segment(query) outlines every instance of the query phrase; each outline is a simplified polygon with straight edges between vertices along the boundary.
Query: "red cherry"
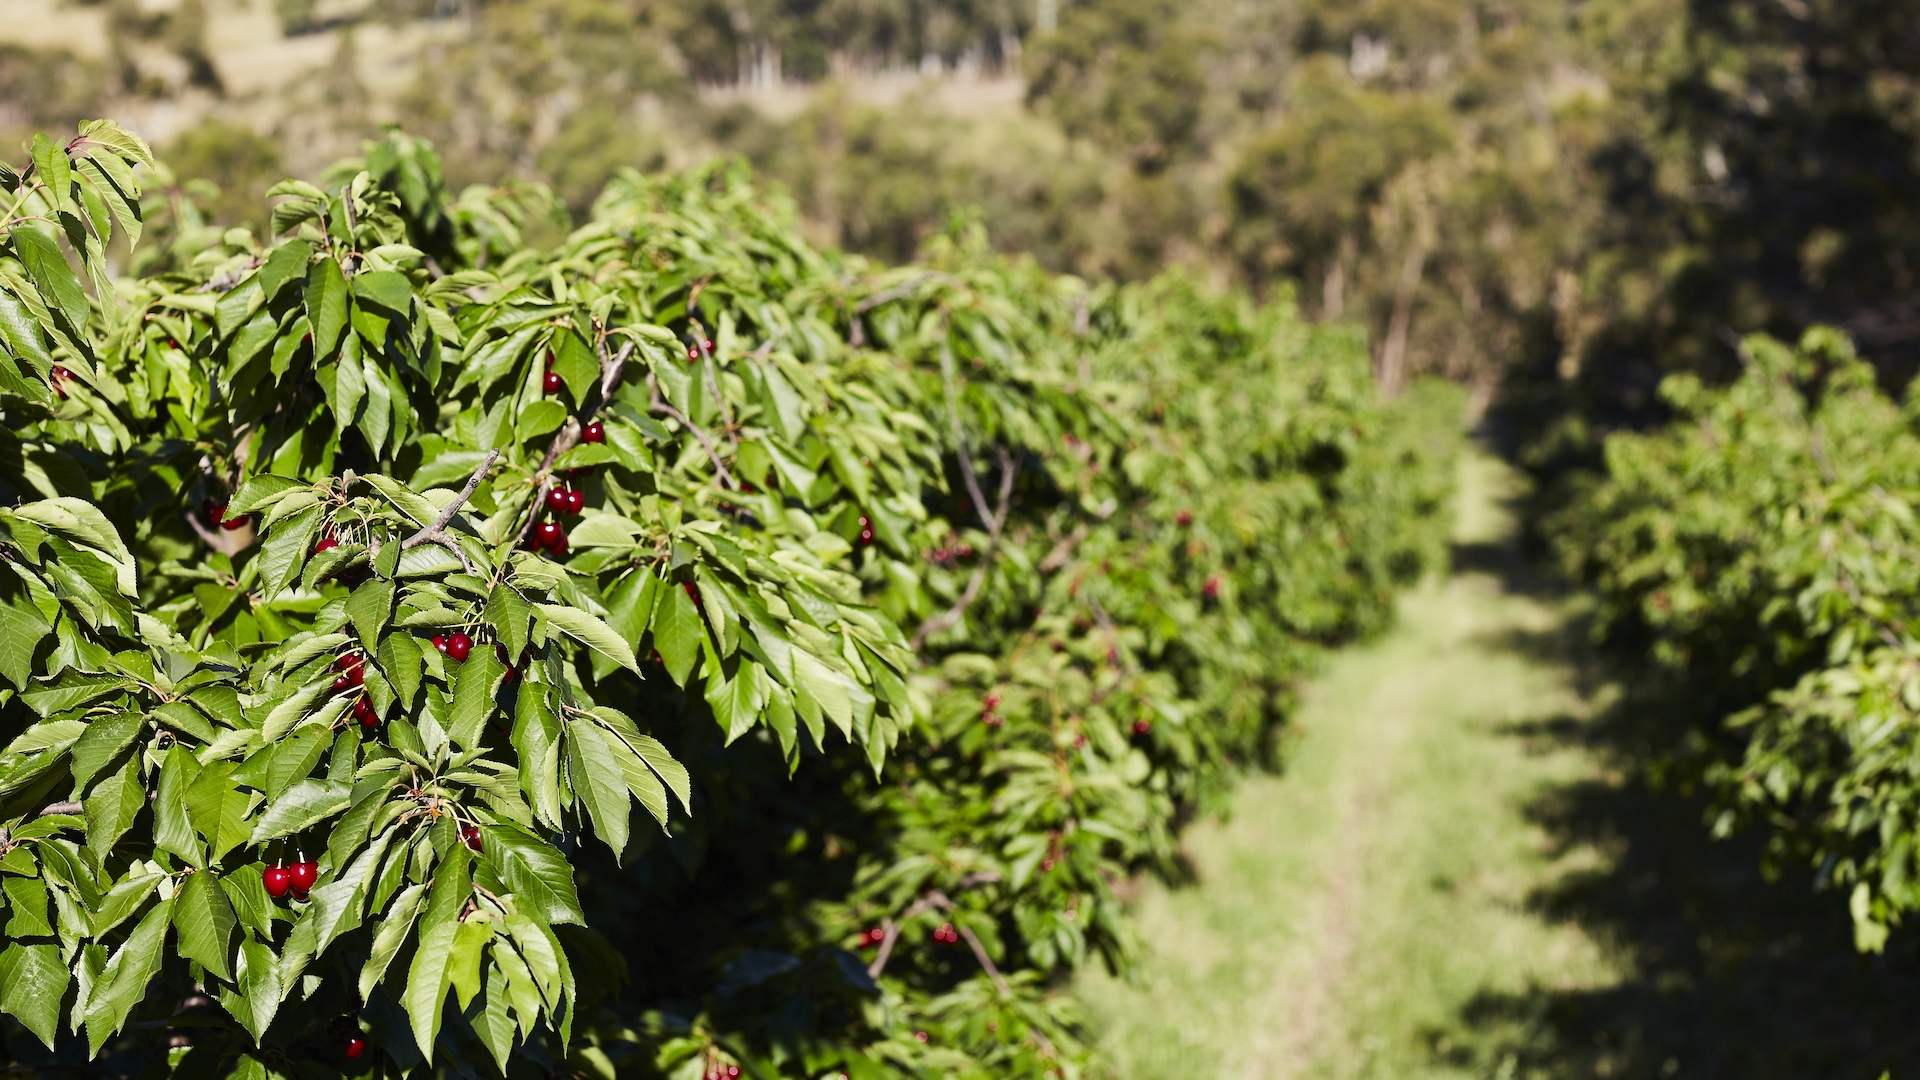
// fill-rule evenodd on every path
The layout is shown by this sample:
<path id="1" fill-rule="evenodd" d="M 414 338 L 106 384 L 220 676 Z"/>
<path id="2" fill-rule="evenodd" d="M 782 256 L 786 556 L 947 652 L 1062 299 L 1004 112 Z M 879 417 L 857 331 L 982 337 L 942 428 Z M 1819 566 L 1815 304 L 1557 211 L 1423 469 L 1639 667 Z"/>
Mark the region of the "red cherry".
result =
<path id="1" fill-rule="evenodd" d="M 549 371 L 553 370 L 556 360 L 554 352 L 550 349 L 546 353 L 544 364 L 544 370 Z"/>
<path id="2" fill-rule="evenodd" d="M 435 634 L 430 637 L 430 644 L 438 651 L 444 654 L 447 649 L 448 637 L 444 634 Z"/>
<path id="3" fill-rule="evenodd" d="M 870 529 L 863 529 L 859 534 L 858 538 L 861 545 L 866 546 L 871 545 L 874 539 L 874 532 Z"/>
<path id="4" fill-rule="evenodd" d="M 288 869 L 293 890 L 297 896 L 304 897 L 317 881 L 318 864 L 311 860 L 302 860 L 289 865 Z"/>
<path id="5" fill-rule="evenodd" d="M 291 887 L 292 879 L 288 867 L 277 865 L 263 869 L 263 884 L 271 898 L 278 899 L 285 896 Z"/>
<path id="6" fill-rule="evenodd" d="M 483 843 L 481 833 L 478 827 L 474 825 L 467 825 L 462 828 L 460 834 L 462 842 L 470 849 L 477 852 L 481 850 Z"/>
<path id="7" fill-rule="evenodd" d="M 546 547 L 549 554 L 557 558 L 566 556 L 571 548 L 564 529 L 560 529 L 547 544 Z"/>
<path id="8" fill-rule="evenodd" d="M 699 354 L 698 346 L 690 344 L 687 349 L 687 357 L 690 361 L 698 358 Z"/>
<path id="9" fill-rule="evenodd" d="M 692 599 L 696 606 L 703 606 L 703 602 L 698 589 L 695 585 L 689 582 L 683 582 L 682 587 L 688 596 Z"/>
<path id="10" fill-rule="evenodd" d="M 550 548 L 556 540 L 564 540 L 564 530 L 556 521 L 543 521 L 536 525 L 532 535 L 533 545 L 538 548 Z"/>
<path id="11" fill-rule="evenodd" d="M 369 730 L 379 727 L 380 719 L 367 697 L 363 696 L 358 699 L 353 707 L 354 715 L 362 727 Z"/>
<path id="12" fill-rule="evenodd" d="M 568 501 L 567 512 L 576 516 L 583 512 L 584 506 L 584 495 L 577 487 L 568 490 Z"/>
<path id="13" fill-rule="evenodd" d="M 336 677 L 332 685 L 333 692 L 338 693 L 342 692 L 351 688 L 353 684 L 350 679 L 343 675 Z"/>
<path id="14" fill-rule="evenodd" d="M 333 665 L 334 669 L 343 673 L 357 685 L 364 680 L 364 659 L 359 653 L 344 653 L 337 657 Z"/>
<path id="15" fill-rule="evenodd" d="M 1176 514 L 1176 522 L 1179 526 L 1184 527 L 1190 526 L 1193 521 L 1193 514 L 1188 510 L 1183 509 Z"/>
<path id="16" fill-rule="evenodd" d="M 566 383 L 556 371 L 548 370 L 543 376 L 542 384 L 544 393 L 548 395 L 556 395 L 560 393 Z"/>
<path id="17" fill-rule="evenodd" d="M 468 659 L 473 645 L 472 637 L 463 632 L 456 632 L 448 636 L 445 651 L 447 656 L 453 661 L 463 663 Z"/>
<path id="18" fill-rule="evenodd" d="M 344 1046 L 344 1053 L 347 1058 L 357 1060 L 364 1056 L 368 1045 L 366 1040 L 361 1035 L 354 1035 L 348 1038 Z"/>
<path id="19" fill-rule="evenodd" d="M 711 353 L 714 351 L 714 342 L 710 339 L 706 339 L 702 343 L 702 348 L 704 352 Z"/>
<path id="20" fill-rule="evenodd" d="M 546 501 L 549 509 L 556 513 L 567 513 L 570 505 L 570 496 L 569 489 L 562 487 L 554 487 L 548 491 Z"/>
<path id="21" fill-rule="evenodd" d="M 1151 730 L 1151 721 L 1144 719 L 1140 719 L 1133 722 L 1132 729 L 1135 735 L 1147 735 Z"/>
<path id="22" fill-rule="evenodd" d="M 51 368 L 49 381 L 51 389 L 61 398 L 65 398 L 64 384 L 72 377 L 71 371 L 63 366 L 56 365 Z"/>
<path id="23" fill-rule="evenodd" d="M 1203 596 L 1209 600 L 1217 599 L 1222 588 L 1220 579 L 1216 576 L 1208 578 L 1203 585 Z"/>
<path id="24" fill-rule="evenodd" d="M 586 424 L 582 431 L 582 441 L 591 444 L 599 444 L 605 441 L 605 430 L 603 424 L 597 420 Z"/>
<path id="25" fill-rule="evenodd" d="M 337 548 L 340 542 L 331 534 L 325 534 L 316 544 L 314 550 L 316 554 Z"/>

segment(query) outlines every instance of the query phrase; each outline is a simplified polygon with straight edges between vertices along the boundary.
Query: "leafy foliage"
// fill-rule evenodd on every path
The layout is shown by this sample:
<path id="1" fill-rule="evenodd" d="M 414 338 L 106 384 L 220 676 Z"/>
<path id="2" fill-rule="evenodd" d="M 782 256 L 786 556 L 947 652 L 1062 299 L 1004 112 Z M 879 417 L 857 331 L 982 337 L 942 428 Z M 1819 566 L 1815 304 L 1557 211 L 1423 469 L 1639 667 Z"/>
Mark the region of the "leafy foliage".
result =
<path id="1" fill-rule="evenodd" d="M 1671 377 L 1662 392 L 1678 418 L 1658 433 L 1614 436 L 1606 445 L 1607 473 L 1553 523 L 1562 548 L 1601 597 L 1602 632 L 1645 651 L 1678 679 L 1703 721 L 1703 735 L 1681 761 L 1718 793 L 1716 829 L 1765 828 L 1773 858 L 1811 863 L 1822 881 L 1848 890 L 1858 944 L 1877 951 L 1893 926 L 1920 901 L 1913 883 L 1913 726 L 1920 699 L 1910 607 L 1917 588 L 1912 505 L 1920 484 L 1920 450 L 1910 412 L 1878 388 L 1871 368 L 1836 331 L 1815 330 L 1795 348 L 1760 337 L 1746 342 L 1747 372 L 1727 388 L 1709 389 L 1692 376 Z"/>
<path id="2" fill-rule="evenodd" d="M 555 203 L 523 187 L 447 194 L 431 149 L 395 134 L 317 184 L 278 184 L 266 236 L 174 223 L 148 273 L 113 281 L 104 258 L 115 232 L 138 236 L 144 145 L 99 122 L 9 173 L 0 294 L 7 435 L 0 757 L 1 1009 L 37 1041 L 7 1038 L 14 1060 L 227 1075 L 349 1070 L 667 1075 L 1032 1074 L 1075 1069 L 1085 1054 L 1051 981 L 1094 954 L 1121 963 L 1129 942 L 1112 883 L 1171 861 L 1173 825 L 1269 747 L 1293 682 L 1323 648 L 1381 625 L 1395 586 L 1435 561 L 1454 401 L 1434 390 L 1392 407 L 1376 399 L 1359 339 L 1171 277 L 1124 289 L 1058 278 L 955 235 L 918 266 L 888 269 L 813 248 L 736 173 L 619 177 L 551 247 L 527 240 Z"/>

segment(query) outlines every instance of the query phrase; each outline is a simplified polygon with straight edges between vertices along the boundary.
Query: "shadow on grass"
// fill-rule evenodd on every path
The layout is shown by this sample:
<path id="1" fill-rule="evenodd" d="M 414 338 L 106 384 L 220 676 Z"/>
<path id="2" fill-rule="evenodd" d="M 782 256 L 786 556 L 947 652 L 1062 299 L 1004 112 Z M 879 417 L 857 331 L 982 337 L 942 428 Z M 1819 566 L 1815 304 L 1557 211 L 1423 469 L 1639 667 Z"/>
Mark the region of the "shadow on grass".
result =
<path id="1" fill-rule="evenodd" d="M 1723 843 L 1709 837 L 1703 801 L 1658 789 L 1649 780 L 1653 766 L 1676 750 L 1676 737 L 1702 722 L 1686 702 L 1643 685 L 1621 695 L 1597 717 L 1546 717 L 1512 725 L 1505 732 L 1535 752 L 1576 745 L 1600 756 L 1601 774 L 1551 789 L 1526 809 L 1558 853 L 1599 851 L 1528 898 L 1545 918 L 1575 923 L 1622 958 L 1628 977 L 1606 989 L 1535 986 L 1524 992 L 1480 992 L 1444 1030 L 1428 1033 L 1438 1061 L 1488 1075 L 1556 1077 L 1863 1077 L 1920 1075 L 1920 947 L 1911 928 L 1878 957 L 1856 953 L 1843 893 L 1814 891 L 1810 867 L 1790 864 L 1775 883 L 1764 878 L 1759 846 L 1747 837 Z M 1578 645 L 1585 635 L 1579 627 L 1500 644 L 1581 665 L 1580 682 L 1587 688 L 1605 687 L 1609 674 Z M 1539 595 L 1543 577 L 1507 551 L 1474 553 L 1514 591 Z"/>

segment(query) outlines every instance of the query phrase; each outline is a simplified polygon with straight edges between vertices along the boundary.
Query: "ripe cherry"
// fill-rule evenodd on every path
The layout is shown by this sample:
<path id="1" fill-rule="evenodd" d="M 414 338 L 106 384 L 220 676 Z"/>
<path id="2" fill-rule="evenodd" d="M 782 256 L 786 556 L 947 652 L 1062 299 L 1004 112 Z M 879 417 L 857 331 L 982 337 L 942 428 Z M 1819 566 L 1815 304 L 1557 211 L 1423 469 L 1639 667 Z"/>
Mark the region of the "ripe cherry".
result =
<path id="1" fill-rule="evenodd" d="M 363 1057 L 367 1049 L 368 1044 L 364 1037 L 356 1034 L 349 1037 L 344 1044 L 343 1051 L 347 1058 L 356 1060 Z"/>
<path id="2" fill-rule="evenodd" d="M 571 505 L 570 489 L 563 487 L 554 487 L 548 491 L 546 501 L 549 509 L 556 513 L 568 513 Z"/>
<path id="3" fill-rule="evenodd" d="M 316 554 L 337 548 L 340 545 L 338 539 L 330 533 L 326 533 L 317 542 L 314 550 Z"/>
<path id="4" fill-rule="evenodd" d="M 1219 598 L 1222 586 L 1219 578 L 1215 576 L 1207 579 L 1203 585 L 1203 596 L 1210 601 Z"/>
<path id="5" fill-rule="evenodd" d="M 377 728 L 380 723 L 380 718 L 367 697 L 363 696 L 358 699 L 353 707 L 354 715 L 361 726 L 365 729 L 371 730 Z"/>
<path id="6" fill-rule="evenodd" d="M 332 685 L 332 689 L 334 693 L 339 693 L 352 688 L 353 684 L 351 680 L 343 675 L 335 678 Z"/>
<path id="7" fill-rule="evenodd" d="M 597 420 L 584 425 L 581 437 L 583 442 L 591 444 L 599 444 L 605 441 L 605 430 L 603 424 Z"/>
<path id="8" fill-rule="evenodd" d="M 470 849 L 477 852 L 481 850 L 483 841 L 479 828 L 475 825 L 469 824 L 461 829 L 460 836 L 463 843 Z"/>
<path id="9" fill-rule="evenodd" d="M 1193 514 L 1188 510 L 1183 509 L 1178 512 L 1176 516 L 1176 522 L 1179 526 L 1184 527 L 1190 526 L 1194 519 Z"/>
<path id="10" fill-rule="evenodd" d="M 584 494 L 577 488 L 568 489 L 567 509 L 568 513 L 576 516 L 583 512 L 584 506 Z"/>
<path id="11" fill-rule="evenodd" d="M 332 666 L 347 679 L 350 685 L 358 686 L 364 684 L 364 659 L 359 653 L 346 653 L 338 657 Z"/>
<path id="12" fill-rule="evenodd" d="M 72 377 L 72 371 L 60 365 L 55 365 L 51 368 L 49 381 L 51 388 L 58 397 L 65 398 L 64 384 Z"/>
<path id="13" fill-rule="evenodd" d="M 318 870 L 317 862 L 303 859 L 288 866 L 292 889 L 296 897 L 304 898 L 316 882 Z"/>
<path id="14" fill-rule="evenodd" d="M 1151 731 L 1151 721 L 1143 718 L 1135 721 L 1132 726 L 1132 730 L 1135 735 L 1143 736 L 1147 734 Z"/>
<path id="15" fill-rule="evenodd" d="M 697 345 L 691 344 L 687 348 L 687 359 L 690 361 L 698 359 L 699 355 L 699 349 Z"/>
<path id="16" fill-rule="evenodd" d="M 430 643 L 435 649 L 443 654 L 447 651 L 448 637 L 446 634 L 435 634 L 430 637 Z"/>
<path id="17" fill-rule="evenodd" d="M 548 370 L 543 375 L 542 384 L 544 393 L 548 395 L 556 395 L 561 392 L 565 384 L 563 379 L 556 371 Z"/>
<path id="18" fill-rule="evenodd" d="M 270 897 L 277 899 L 284 897 L 291 888 L 292 877 L 288 868 L 282 864 L 268 867 L 263 870 L 263 884 Z"/>
<path id="19" fill-rule="evenodd" d="M 571 548 L 564 529 L 560 529 L 547 546 L 548 553 L 555 558 L 560 558 L 566 556 Z"/>
<path id="20" fill-rule="evenodd" d="M 993 712 L 999 704 L 1001 699 L 998 694 L 990 693 L 985 697 L 983 704 L 983 709 L 987 712 Z"/>
<path id="21" fill-rule="evenodd" d="M 472 638 L 464 632 L 456 632 L 448 636 L 445 651 L 446 655 L 455 662 L 464 663 L 470 655 L 473 643 Z"/>
<path id="22" fill-rule="evenodd" d="M 532 534 L 533 545 L 538 548 L 551 549 L 554 543 L 558 541 L 564 541 L 565 536 L 564 529 L 555 521 L 544 521 L 537 524 Z"/>
<path id="23" fill-rule="evenodd" d="M 704 605 L 698 587 L 690 582 L 682 582 L 682 588 L 698 608 Z"/>

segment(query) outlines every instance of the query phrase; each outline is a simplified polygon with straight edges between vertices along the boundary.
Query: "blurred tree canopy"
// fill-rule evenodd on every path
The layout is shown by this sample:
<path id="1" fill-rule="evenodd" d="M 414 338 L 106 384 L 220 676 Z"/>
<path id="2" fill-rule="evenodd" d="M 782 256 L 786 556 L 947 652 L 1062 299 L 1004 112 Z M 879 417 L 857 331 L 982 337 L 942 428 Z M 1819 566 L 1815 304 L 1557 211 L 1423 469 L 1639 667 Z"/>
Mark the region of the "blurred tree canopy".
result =
<path id="1" fill-rule="evenodd" d="M 739 154 L 788 189 L 822 239 L 903 260 L 959 220 L 982 220 L 997 243 L 1060 269 L 1139 277 L 1174 262 L 1265 290 L 1296 287 L 1312 312 L 1364 324 L 1387 382 L 1431 370 L 1546 414 L 1545 402 L 1609 422 L 1639 422 L 1659 409 L 1652 387 L 1671 369 L 1728 377 L 1740 335 L 1831 322 L 1851 332 L 1890 384 L 1905 382 L 1920 363 L 1920 5 L 1902 0 L 827 0 L 424 0 L 387 5 L 279 4 L 289 35 L 339 34 L 330 62 L 238 116 L 176 140 L 192 167 L 245 190 L 280 165 L 314 170 L 389 121 L 439 142 L 452 186 L 504 174 L 552 180 L 575 213 L 611 173 Z M 103 59 L 78 63 L 16 47 L 0 50 L 0 130 L 17 131 L 125 109 L 117 98 L 218 106 L 224 59 L 207 46 L 207 23 L 237 0 L 193 0 L 155 7 L 128 0 L 99 0 L 110 38 Z M 370 19 L 426 41 L 398 72 L 380 67 L 351 35 Z"/>

